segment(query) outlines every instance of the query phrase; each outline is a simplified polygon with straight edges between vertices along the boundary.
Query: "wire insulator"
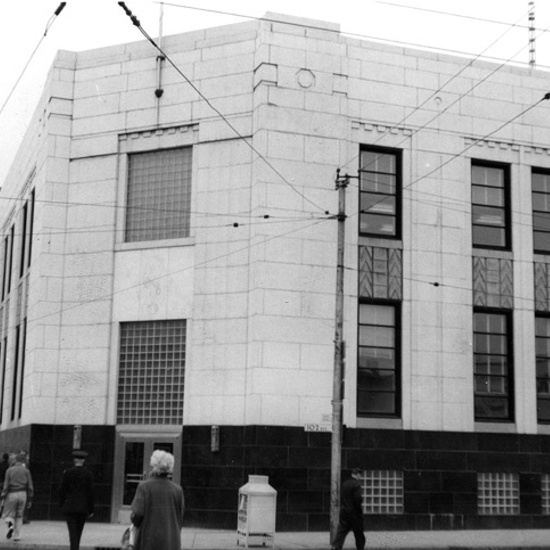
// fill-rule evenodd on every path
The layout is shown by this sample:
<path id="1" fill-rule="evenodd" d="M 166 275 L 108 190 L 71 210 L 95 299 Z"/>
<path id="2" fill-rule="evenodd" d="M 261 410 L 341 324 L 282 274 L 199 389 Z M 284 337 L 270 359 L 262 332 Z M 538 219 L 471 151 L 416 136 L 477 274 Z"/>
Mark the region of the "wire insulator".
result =
<path id="1" fill-rule="evenodd" d="M 133 16 L 132 15 L 132 12 L 131 12 L 123 1 L 119 1 L 118 3 L 129 17 Z"/>
<path id="2" fill-rule="evenodd" d="M 67 2 L 61 2 L 60 4 L 54 13 L 55 16 L 58 16 L 64 8 L 66 6 Z"/>

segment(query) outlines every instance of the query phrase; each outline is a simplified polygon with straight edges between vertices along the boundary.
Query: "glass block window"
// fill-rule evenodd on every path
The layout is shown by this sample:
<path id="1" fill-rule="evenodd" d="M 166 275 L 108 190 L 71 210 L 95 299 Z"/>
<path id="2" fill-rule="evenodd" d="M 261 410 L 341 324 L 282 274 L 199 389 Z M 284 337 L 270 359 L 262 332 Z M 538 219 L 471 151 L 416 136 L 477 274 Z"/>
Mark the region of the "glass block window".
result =
<path id="1" fill-rule="evenodd" d="M 143 425 L 158 425 L 181 424 L 183 419 L 186 325 L 186 320 L 171 320 L 122 323 L 120 327 L 120 345 L 117 418 L 118 424 Z"/>
<path id="2" fill-rule="evenodd" d="M 400 216 L 401 156 L 399 151 L 377 148 L 360 151 L 360 233 L 381 237 L 400 238 Z"/>
<path id="3" fill-rule="evenodd" d="M 550 515 L 550 474 L 544 474 L 541 476 L 542 508 L 542 515 Z"/>
<path id="4" fill-rule="evenodd" d="M 384 470 L 366 470 L 361 477 L 360 481 L 362 485 L 363 511 L 366 514 L 403 514 L 404 491 L 403 484 L 403 473 L 400 471 Z"/>
<path id="5" fill-rule="evenodd" d="M 394 305 L 367 303 L 359 303 L 358 367 L 357 372 L 357 415 L 362 416 L 397 416 L 400 412 L 399 383 L 398 336 L 398 307 Z"/>
<path id="6" fill-rule="evenodd" d="M 535 332 L 536 366 L 537 398 L 537 413 L 538 421 L 542 423 L 550 423 L 550 317 L 536 316 L 535 321 Z"/>
<path id="7" fill-rule="evenodd" d="M 165 150 L 128 155 L 128 173 L 126 215 L 126 242 L 146 241 L 189 237 L 190 217 L 192 148 L 187 147 L 175 149 Z"/>
<path id="8" fill-rule="evenodd" d="M 477 247 L 497 249 L 510 249 L 509 222 L 510 215 L 509 208 L 509 180 L 507 167 L 483 164 L 477 162 L 472 165 L 472 226 L 473 246 Z"/>
<path id="9" fill-rule="evenodd" d="M 550 172 L 534 169 L 532 170 L 532 204 L 533 226 L 534 252 L 539 253 L 546 254 L 550 253 Z"/>
<path id="10" fill-rule="evenodd" d="M 474 364 L 475 394 L 475 420 L 480 421 L 496 421 L 501 420 L 508 421 L 513 420 L 512 358 L 512 339 L 511 318 L 507 311 L 502 313 L 482 310 L 474 312 Z"/>
<path id="11" fill-rule="evenodd" d="M 519 514 L 520 509 L 519 486 L 519 477 L 517 474 L 505 473 L 478 473 L 478 513 L 481 515 L 514 515 Z"/>

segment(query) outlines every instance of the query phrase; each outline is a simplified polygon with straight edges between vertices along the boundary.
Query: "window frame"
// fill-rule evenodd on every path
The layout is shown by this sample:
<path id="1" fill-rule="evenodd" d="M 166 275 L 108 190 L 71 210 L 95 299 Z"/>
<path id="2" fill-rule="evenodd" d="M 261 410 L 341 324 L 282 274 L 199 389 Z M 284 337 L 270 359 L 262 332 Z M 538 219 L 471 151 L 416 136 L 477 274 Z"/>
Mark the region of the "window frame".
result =
<path id="1" fill-rule="evenodd" d="M 541 398 L 541 394 L 539 392 L 539 380 L 545 380 L 550 389 L 550 367 L 548 370 L 547 376 L 539 376 L 539 372 L 538 365 L 540 358 L 544 357 L 550 365 L 550 354 L 543 356 L 538 354 L 538 340 L 539 336 L 537 333 L 537 319 L 546 319 L 550 324 L 550 314 L 548 313 L 535 312 L 535 349 L 536 369 L 535 378 L 536 376 L 537 399 L 537 424 L 550 424 L 550 392 L 546 398 Z M 548 418 L 541 418 L 540 411 L 541 410 L 539 405 L 540 401 L 548 401 L 549 405 L 548 409 L 549 413 Z M 544 338 L 550 342 L 550 336 Z"/>
<path id="2" fill-rule="evenodd" d="M 474 403 L 474 416 L 475 422 L 500 423 L 510 423 L 515 421 L 515 399 L 514 376 L 514 352 L 513 339 L 514 335 L 513 314 L 512 310 L 506 310 L 490 308 L 475 307 L 473 313 L 473 377 L 474 385 L 473 389 Z M 476 356 L 480 355 L 491 356 L 495 356 L 498 354 L 482 353 L 476 350 L 476 338 L 477 334 L 495 335 L 499 333 L 483 332 L 476 332 L 476 314 L 482 314 L 499 315 L 505 318 L 506 324 L 506 372 L 504 376 L 485 373 L 476 373 Z M 494 378 L 505 377 L 507 385 L 506 400 L 508 407 L 508 415 L 504 417 L 479 416 L 477 410 L 477 401 L 478 397 L 483 397 L 492 396 L 491 392 L 485 393 L 481 393 L 477 391 L 477 379 L 482 376 L 489 379 Z"/>
<path id="3" fill-rule="evenodd" d="M 401 329 L 401 322 L 402 308 L 400 302 L 385 300 L 360 299 L 358 302 L 357 319 L 357 355 L 356 386 L 356 414 L 358 418 L 401 418 L 402 410 L 402 372 L 401 349 L 402 342 Z M 362 347 L 369 347 L 361 345 L 361 326 L 369 326 L 374 327 L 387 325 L 365 325 L 360 322 L 360 314 L 361 306 L 380 306 L 393 308 L 394 316 L 394 323 L 393 327 L 394 335 L 394 347 L 386 349 L 393 349 L 394 355 L 394 379 L 395 387 L 393 391 L 376 391 L 367 393 L 389 394 L 393 394 L 394 398 L 394 406 L 392 413 L 365 411 L 360 411 L 360 395 L 361 389 L 359 377 L 362 369 L 360 365 L 360 351 Z"/>
<path id="4" fill-rule="evenodd" d="M 400 149 L 385 147 L 362 145 L 360 149 L 359 158 L 359 179 L 358 188 L 359 198 L 358 200 L 359 204 L 358 229 L 359 235 L 376 238 L 392 240 L 402 240 L 402 192 L 403 178 L 402 174 L 403 158 L 403 151 Z M 368 212 L 364 212 L 361 208 L 362 196 L 369 193 L 362 190 L 362 174 L 368 172 L 362 164 L 363 153 L 368 152 L 395 156 L 395 193 L 385 195 L 380 193 L 381 196 L 393 197 L 395 201 L 395 215 L 386 217 L 394 219 L 395 229 L 394 234 L 390 235 L 379 233 L 366 231 L 362 231 L 362 221 L 363 217 L 368 215 Z M 379 172 L 369 171 L 378 174 L 390 174 L 383 172 Z M 376 214 L 384 216 L 384 214 Z"/>
<path id="5" fill-rule="evenodd" d="M 531 195 L 532 209 L 533 243 L 533 250 L 535 254 L 550 255 L 550 246 L 546 249 L 536 248 L 536 239 L 535 237 L 537 233 L 544 233 L 550 235 L 550 228 L 546 231 L 542 230 L 537 230 L 535 222 L 537 215 L 547 215 L 550 221 L 550 189 L 547 194 L 537 191 L 538 194 L 548 195 L 549 209 L 545 211 L 536 209 L 535 206 L 538 202 L 535 198 L 535 191 L 533 187 L 534 181 L 533 177 L 535 174 L 547 176 L 550 181 L 550 169 L 546 169 L 538 167 L 531 167 Z"/>
<path id="6" fill-rule="evenodd" d="M 512 247 L 511 232 L 511 187 L 510 164 L 477 159 L 471 159 L 470 171 L 471 191 L 471 215 L 472 247 L 478 249 L 501 250 L 510 251 Z M 481 187 L 488 188 L 488 186 L 482 186 L 474 183 L 473 178 L 473 167 L 490 168 L 502 170 L 503 174 L 503 192 L 504 206 L 502 207 L 478 203 L 474 203 L 474 187 Z M 503 230 L 504 236 L 504 245 L 492 245 L 476 243 L 474 229 L 477 227 L 492 227 L 487 224 L 475 224 L 474 210 L 476 206 L 493 208 L 495 209 L 499 208 L 503 212 L 504 224 Z"/>

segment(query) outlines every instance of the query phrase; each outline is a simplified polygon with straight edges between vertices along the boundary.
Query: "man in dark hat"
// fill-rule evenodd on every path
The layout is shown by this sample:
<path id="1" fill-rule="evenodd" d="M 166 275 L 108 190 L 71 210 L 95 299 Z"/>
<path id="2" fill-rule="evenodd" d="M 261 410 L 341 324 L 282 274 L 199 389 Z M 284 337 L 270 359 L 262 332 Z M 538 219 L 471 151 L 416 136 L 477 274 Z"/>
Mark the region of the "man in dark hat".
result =
<path id="1" fill-rule="evenodd" d="M 341 491 L 341 498 L 339 520 L 339 524 L 334 539 L 331 544 L 332 550 L 341 550 L 347 535 L 350 531 L 353 531 L 357 550 L 364 550 L 366 541 L 364 534 L 363 526 L 362 490 L 360 480 L 362 473 L 360 468 L 354 468 L 349 479 L 343 483 Z"/>
<path id="2" fill-rule="evenodd" d="M 93 478 L 92 474 L 84 465 L 85 460 L 88 455 L 85 451 L 76 450 L 72 452 L 74 466 L 65 470 L 63 474 L 59 496 L 60 505 L 65 516 L 69 532 L 70 544 L 70 550 L 79 550 L 80 541 L 83 529 L 87 518 L 92 516 L 94 512 L 94 495 Z"/>

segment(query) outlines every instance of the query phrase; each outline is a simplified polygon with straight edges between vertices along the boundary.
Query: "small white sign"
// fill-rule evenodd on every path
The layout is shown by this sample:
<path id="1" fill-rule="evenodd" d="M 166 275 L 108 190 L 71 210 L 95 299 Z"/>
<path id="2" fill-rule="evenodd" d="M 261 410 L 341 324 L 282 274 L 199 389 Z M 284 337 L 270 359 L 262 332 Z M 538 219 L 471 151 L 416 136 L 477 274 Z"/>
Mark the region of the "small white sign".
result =
<path id="1" fill-rule="evenodd" d="M 332 432 L 332 426 L 329 424 L 306 424 L 303 429 L 307 432 Z"/>

